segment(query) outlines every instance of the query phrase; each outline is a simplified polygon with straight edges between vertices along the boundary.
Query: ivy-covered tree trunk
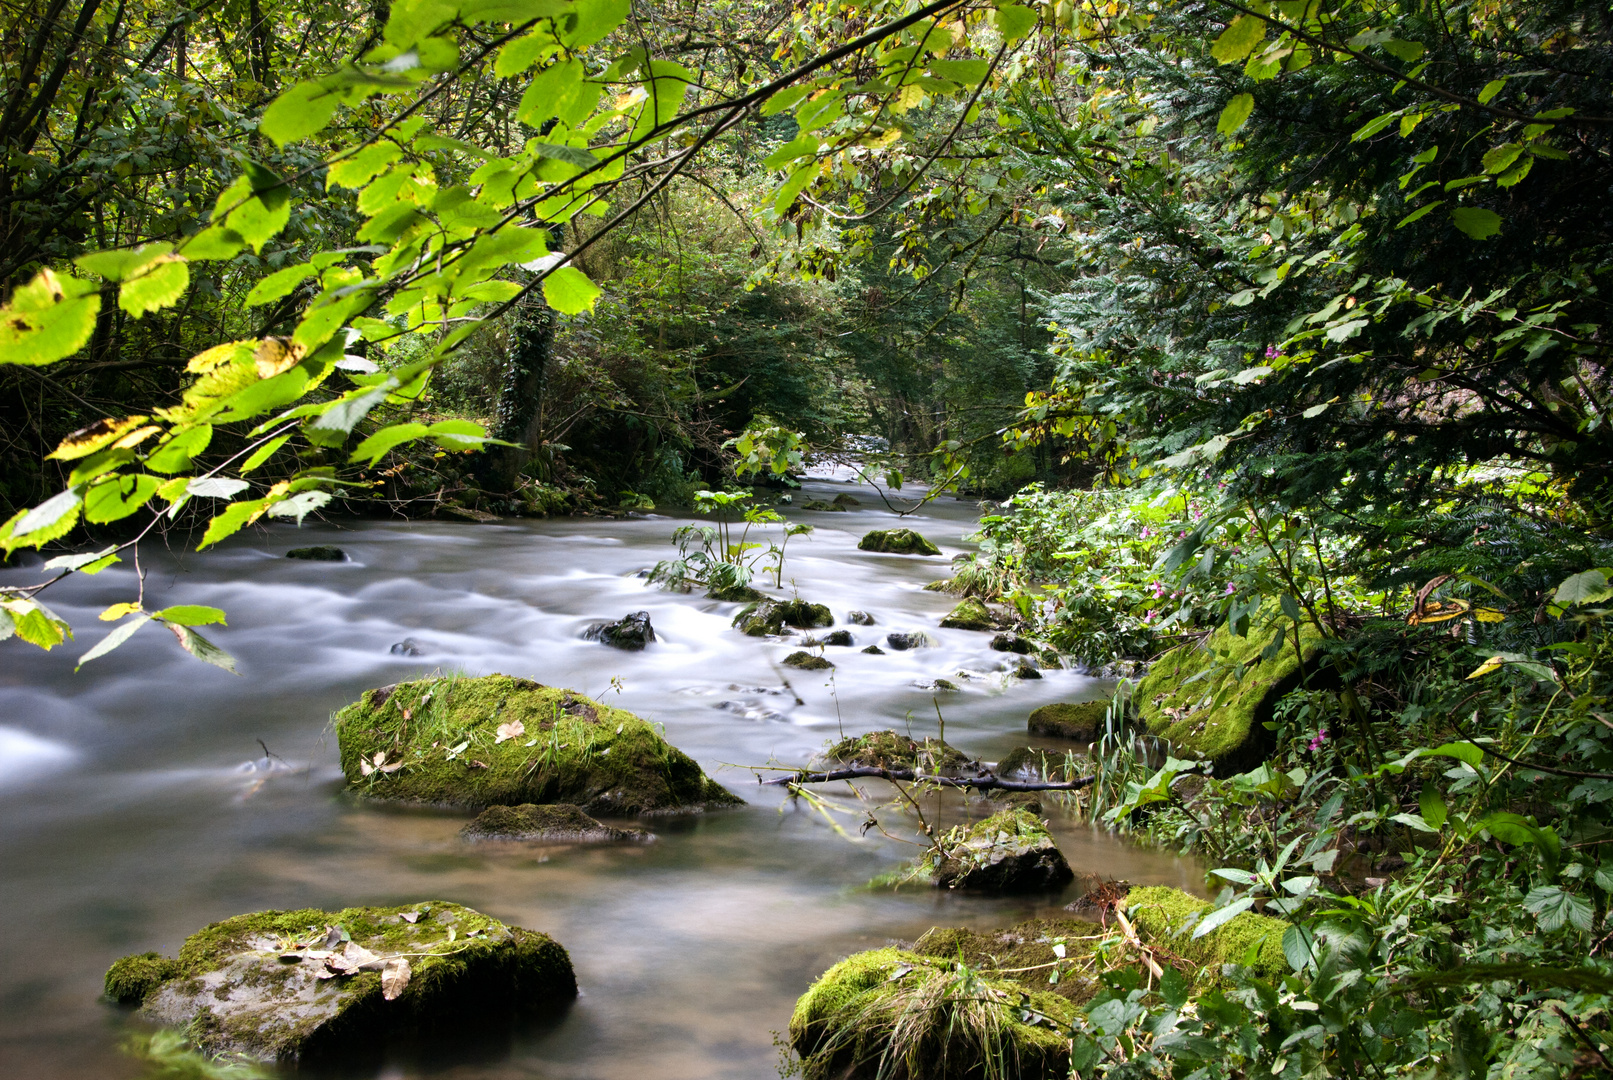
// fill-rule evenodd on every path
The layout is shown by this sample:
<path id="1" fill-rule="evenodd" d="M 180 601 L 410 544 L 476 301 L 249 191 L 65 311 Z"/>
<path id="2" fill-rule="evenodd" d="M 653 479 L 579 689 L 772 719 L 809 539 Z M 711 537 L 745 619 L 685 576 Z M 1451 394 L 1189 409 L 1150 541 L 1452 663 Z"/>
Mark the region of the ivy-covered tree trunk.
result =
<path id="1" fill-rule="evenodd" d="M 529 458 L 537 437 L 545 381 L 556 330 L 557 314 L 544 300 L 540 292 L 533 292 L 510 314 L 509 343 L 503 365 L 496 421 L 491 433 L 495 438 L 517 444 L 513 447 L 496 447 L 478 456 L 483 487 L 496 492 L 511 492 L 519 485 L 521 468 Z"/>

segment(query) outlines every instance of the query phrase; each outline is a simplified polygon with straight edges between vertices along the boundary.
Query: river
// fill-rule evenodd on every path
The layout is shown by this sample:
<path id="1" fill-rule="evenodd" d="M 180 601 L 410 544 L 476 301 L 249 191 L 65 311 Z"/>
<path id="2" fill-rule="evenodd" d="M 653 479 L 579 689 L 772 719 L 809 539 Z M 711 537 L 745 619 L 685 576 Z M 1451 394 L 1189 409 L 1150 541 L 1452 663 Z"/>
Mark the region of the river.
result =
<path id="1" fill-rule="evenodd" d="M 227 610 L 229 625 L 203 631 L 238 658 L 239 677 L 190 659 L 156 626 L 75 674 L 75 660 L 102 636 L 98 611 L 135 593 L 132 566 L 72 578 L 44 595 L 80 635 L 47 655 L 14 639 L 0 644 L 0 1076 L 29 1080 L 138 1078 L 143 1068 L 119 1049 L 140 1023 L 99 997 L 104 969 L 120 955 L 153 949 L 172 956 L 186 935 L 210 922 L 251 910 L 450 900 L 552 935 L 570 950 L 583 994 L 564 1016 L 492 1041 L 388 1051 L 383 1063 L 342 1077 L 579 1080 L 763 1080 L 777 1075 L 777 1046 L 796 997 L 835 959 L 940 925 L 996 926 L 1057 910 L 1072 895 L 1010 899 L 858 887 L 915 850 L 878 835 L 847 839 L 742 766 L 804 763 L 830 739 L 887 727 L 933 735 L 938 701 L 950 744 L 989 761 L 1026 742 L 1025 715 L 1039 704 L 1100 697 L 1107 685 L 1068 670 L 1005 683 L 987 634 L 935 628 L 954 598 L 921 589 L 947 572 L 946 559 L 858 552 L 863 532 L 898 524 L 869 487 L 820 477 L 794 500 L 852 494 L 861 504 L 845 514 L 786 510 L 816 532 L 790 541 L 784 586 L 835 611 L 867 610 L 878 625 L 851 627 L 859 648 L 828 648 L 833 673 L 780 668 L 789 644 L 744 637 L 728 625 L 736 606 L 647 587 L 637 572 L 668 555 L 677 518 L 567 519 L 477 525 L 411 521 L 278 524 L 249 531 L 205 553 L 146 545 L 146 607 L 203 603 Z M 665 725 L 667 738 L 750 804 L 742 809 L 650 822 L 658 843 L 586 847 L 468 846 L 456 836 L 467 815 L 364 805 L 344 796 L 329 716 L 364 690 L 437 670 L 515 674 L 585 692 Z M 1074 868 L 1140 883 L 1200 887 L 1199 868 L 1054 816 L 1054 832 Z M 978 506 L 945 496 L 908 520 L 950 556 L 967 549 Z M 639 654 L 580 639 L 589 622 L 647 609 L 661 640 Z M 938 647 L 876 656 L 858 651 L 892 631 L 922 629 L 940 639 Z M 288 560 L 287 548 L 329 542 L 348 552 L 343 564 Z M 3 584 L 38 581 L 38 562 L 0 572 Z M 255 769 L 262 743 L 290 768 Z M 940 676 L 961 684 L 940 696 L 922 686 Z M 419 655 L 390 651 L 409 638 Z"/>

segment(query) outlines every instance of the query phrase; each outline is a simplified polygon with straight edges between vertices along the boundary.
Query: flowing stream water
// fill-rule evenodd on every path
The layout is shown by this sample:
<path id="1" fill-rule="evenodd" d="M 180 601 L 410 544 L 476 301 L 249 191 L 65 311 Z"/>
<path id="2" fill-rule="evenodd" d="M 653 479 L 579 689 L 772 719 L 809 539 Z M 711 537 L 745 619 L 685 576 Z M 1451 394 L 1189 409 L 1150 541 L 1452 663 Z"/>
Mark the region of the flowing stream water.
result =
<path id="1" fill-rule="evenodd" d="M 878 625 L 852 626 L 857 648 L 828 648 L 834 672 L 799 672 L 778 665 L 795 646 L 730 629 L 736 606 L 647 587 L 637 572 L 669 554 L 675 519 L 514 521 L 480 526 L 429 522 L 359 522 L 252 530 L 206 553 L 146 546 L 146 607 L 201 603 L 226 609 L 230 624 L 204 631 L 238 658 L 240 678 L 188 658 L 155 626 L 75 674 L 74 661 L 101 637 L 98 611 L 135 593 L 132 567 L 69 579 L 45 597 L 81 635 L 47 655 L 14 640 L 0 648 L 0 1077 L 28 1080 L 140 1077 L 143 1068 L 119 1049 L 140 1021 L 99 997 L 104 969 L 120 955 L 153 949 L 171 956 L 187 934 L 210 922 L 251 910 L 451 900 L 553 936 L 571 951 L 582 994 L 564 1015 L 495 1039 L 387 1051 L 381 1064 L 341 1076 L 575 1080 L 760 1080 L 778 1075 L 776 1038 L 800 993 L 835 959 L 940 925 L 997 926 L 1055 911 L 1075 895 L 998 899 L 927 891 L 873 892 L 860 886 L 917 850 L 878 835 L 851 840 L 742 766 L 804 763 L 830 739 L 887 727 L 934 735 L 938 701 L 949 743 L 989 761 L 1026 742 L 1025 715 L 1039 704 L 1101 697 L 1108 684 L 1065 670 L 1036 681 L 1004 680 L 988 634 L 935 628 L 955 598 L 922 590 L 966 544 L 979 509 L 947 496 L 899 524 L 871 489 L 830 477 L 809 481 L 795 502 L 850 493 L 861 501 L 848 513 L 785 511 L 817 529 L 790 542 L 784 585 L 834 611 L 867 610 Z M 513 674 L 579 690 L 663 724 L 669 739 L 750 804 L 739 809 L 651 822 L 656 844 L 591 846 L 467 845 L 456 834 L 468 815 L 365 804 L 344 795 L 329 716 L 364 690 L 439 670 Z M 1200 868 L 1070 822 L 1049 806 L 1055 834 L 1075 870 L 1197 890 Z M 580 639 L 589 622 L 647 609 L 661 640 L 639 654 Z M 942 547 L 942 559 L 858 552 L 864 531 L 910 523 Z M 925 629 L 939 646 L 878 656 L 858 651 L 893 631 Z M 343 564 L 288 560 L 287 548 L 329 542 L 347 551 Z M 37 564 L 0 573 L 5 584 L 39 580 Z M 960 683 L 952 694 L 921 688 L 939 676 Z M 408 638 L 419 655 L 391 651 Z"/>

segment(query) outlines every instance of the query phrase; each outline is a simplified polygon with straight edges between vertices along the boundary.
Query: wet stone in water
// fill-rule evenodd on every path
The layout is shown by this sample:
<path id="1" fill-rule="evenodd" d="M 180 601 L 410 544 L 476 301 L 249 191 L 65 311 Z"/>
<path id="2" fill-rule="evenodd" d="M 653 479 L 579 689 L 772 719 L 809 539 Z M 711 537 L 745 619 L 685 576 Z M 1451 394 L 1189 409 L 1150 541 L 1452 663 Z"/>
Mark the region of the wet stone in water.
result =
<path id="1" fill-rule="evenodd" d="M 414 657 L 422 654 L 422 650 L 418 642 L 411 638 L 407 638 L 403 641 L 393 644 L 388 651 L 393 655 L 397 655 Z"/>
<path id="2" fill-rule="evenodd" d="M 914 632 L 895 632 L 887 635 L 886 642 L 890 648 L 899 651 L 929 647 L 934 644 L 934 640 L 927 634 L 921 631 Z"/>
<path id="3" fill-rule="evenodd" d="M 1034 650 L 1032 643 L 1016 634 L 1004 632 L 996 634 L 991 643 L 991 648 L 996 651 L 1005 652 L 1010 652 L 1026 656 Z"/>
<path id="4" fill-rule="evenodd" d="M 590 626 L 583 634 L 584 639 L 597 641 L 615 648 L 633 651 L 644 649 L 648 644 L 657 640 L 648 612 L 640 610 L 614 622 L 599 622 Z"/>
<path id="5" fill-rule="evenodd" d="M 860 651 L 866 654 L 877 655 L 886 655 L 885 651 L 876 645 L 869 645 Z"/>
<path id="6" fill-rule="evenodd" d="M 847 622 L 856 625 L 874 625 L 875 621 L 874 616 L 864 611 L 854 610 L 847 613 Z"/>
<path id="7" fill-rule="evenodd" d="M 801 643 L 807 647 L 830 646 L 849 647 L 854 645 L 854 638 L 848 630 L 840 629 L 820 637 L 810 637 Z"/>
<path id="8" fill-rule="evenodd" d="M 814 655 L 804 651 L 797 651 L 786 657 L 783 662 L 784 666 L 805 670 L 823 670 L 832 669 L 835 665 L 824 657 Z"/>
<path id="9" fill-rule="evenodd" d="M 309 561 L 341 562 L 346 560 L 345 552 L 339 547 L 328 545 L 319 545 L 292 549 L 287 552 L 286 558 Z"/>
<path id="10" fill-rule="evenodd" d="M 654 835 L 638 829 L 625 829 L 608 826 L 587 815 L 578 807 L 568 804 L 523 804 L 518 806 L 497 806 L 488 808 L 461 829 L 461 836 L 470 841 L 524 841 L 558 843 L 592 843 L 621 841 L 650 842 Z"/>

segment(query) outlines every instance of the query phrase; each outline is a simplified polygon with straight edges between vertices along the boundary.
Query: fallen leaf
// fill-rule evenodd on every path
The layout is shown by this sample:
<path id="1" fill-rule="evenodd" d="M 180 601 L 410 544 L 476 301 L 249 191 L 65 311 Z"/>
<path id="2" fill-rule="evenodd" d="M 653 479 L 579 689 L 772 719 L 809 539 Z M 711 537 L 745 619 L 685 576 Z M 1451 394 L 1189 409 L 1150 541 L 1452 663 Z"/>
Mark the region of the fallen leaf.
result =
<path id="1" fill-rule="evenodd" d="M 323 939 L 323 948 L 327 950 L 334 950 L 345 938 L 343 931 L 339 928 L 334 926 L 327 926 L 325 935 Z"/>
<path id="2" fill-rule="evenodd" d="M 526 733 L 523 722 L 517 719 L 499 725 L 496 730 L 495 745 L 511 739 L 518 738 Z"/>
<path id="3" fill-rule="evenodd" d="M 402 913 L 400 917 L 406 922 L 412 924 L 417 923 L 421 915 L 420 911 Z"/>
<path id="4" fill-rule="evenodd" d="M 349 940 L 344 951 L 344 957 L 348 963 L 352 964 L 356 970 L 379 970 L 384 965 L 381 957 L 353 941 Z"/>
<path id="5" fill-rule="evenodd" d="M 411 975 L 411 969 L 408 960 L 402 957 L 395 957 L 385 961 L 382 971 L 381 980 L 384 1000 L 395 1000 L 408 985 Z"/>
<path id="6" fill-rule="evenodd" d="M 473 760 L 468 763 L 469 767 L 486 769 L 489 768 L 488 764 L 479 760 Z"/>
<path id="7" fill-rule="evenodd" d="M 378 767 L 382 766 L 386 762 L 387 754 L 386 750 L 376 751 L 372 758 L 373 764 Z"/>
<path id="8" fill-rule="evenodd" d="M 376 770 L 367 759 L 360 759 L 361 776 L 370 776 Z"/>
<path id="9" fill-rule="evenodd" d="M 406 721 L 412 719 L 412 710 L 406 708 L 401 711 L 402 719 Z"/>
<path id="10" fill-rule="evenodd" d="M 448 930 L 448 942 L 451 943 L 455 941 L 457 937 L 457 927 L 450 926 Z"/>

